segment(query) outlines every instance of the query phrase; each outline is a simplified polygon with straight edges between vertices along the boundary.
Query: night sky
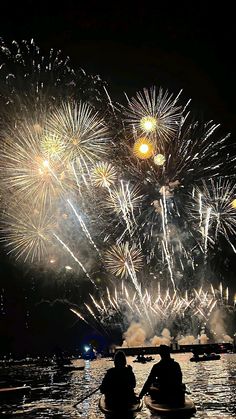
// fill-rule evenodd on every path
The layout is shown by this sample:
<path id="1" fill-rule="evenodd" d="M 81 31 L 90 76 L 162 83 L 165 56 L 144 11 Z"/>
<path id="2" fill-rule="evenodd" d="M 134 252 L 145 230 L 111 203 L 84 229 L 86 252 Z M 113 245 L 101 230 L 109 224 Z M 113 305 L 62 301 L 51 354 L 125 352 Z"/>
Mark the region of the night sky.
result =
<path id="1" fill-rule="evenodd" d="M 176 93 L 183 89 L 183 99 L 192 99 L 191 108 L 204 120 L 213 119 L 216 123 L 221 123 L 224 131 L 232 133 L 232 143 L 236 134 L 235 117 L 236 109 L 235 56 L 235 14 L 230 7 L 210 6 L 203 2 L 155 2 L 155 8 L 148 2 L 113 2 L 107 3 L 95 1 L 64 1 L 64 2 L 25 0 L 16 3 L 4 1 L 1 5 L 0 18 L 0 35 L 5 40 L 33 39 L 45 53 L 50 48 L 61 49 L 64 55 L 70 56 L 72 67 L 82 67 L 87 73 L 98 74 L 108 82 L 109 91 L 114 99 L 122 100 L 124 91 L 130 96 L 140 89 L 154 85 L 161 86 L 171 92 Z M 0 321 L 0 336 L 1 344 L 0 353 L 23 353 L 29 351 L 50 351 L 57 345 L 69 350 L 80 346 L 82 342 L 101 339 L 96 333 L 88 330 L 76 321 L 75 317 L 61 300 L 70 300 L 72 294 L 77 296 L 78 300 L 83 301 L 85 291 L 83 287 L 76 287 L 75 277 L 63 278 L 61 273 L 30 272 L 25 266 L 16 265 L 6 257 L 3 248 L 1 252 L 0 275 L 1 304 Z M 230 286 L 235 289 L 233 281 L 233 271 L 235 267 L 234 254 L 222 255 L 220 269 L 223 277 L 228 274 Z"/>

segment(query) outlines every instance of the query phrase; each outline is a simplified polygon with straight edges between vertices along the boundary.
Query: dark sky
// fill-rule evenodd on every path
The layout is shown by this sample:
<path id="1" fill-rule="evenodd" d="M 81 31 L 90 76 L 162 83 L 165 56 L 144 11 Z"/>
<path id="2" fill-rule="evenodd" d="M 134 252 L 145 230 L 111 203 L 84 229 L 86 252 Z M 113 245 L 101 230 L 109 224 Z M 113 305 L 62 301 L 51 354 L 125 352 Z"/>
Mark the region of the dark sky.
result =
<path id="1" fill-rule="evenodd" d="M 223 124 L 228 131 L 235 130 L 234 116 L 235 112 L 235 74 L 234 55 L 235 43 L 235 25 L 233 9 L 226 2 L 227 7 L 219 6 L 211 6 L 205 2 L 185 2 L 156 1 L 155 6 L 151 6 L 151 2 L 105 2 L 92 0 L 86 1 L 46 1 L 25 0 L 17 2 L 5 2 L 1 4 L 0 33 L 5 38 L 12 39 L 33 38 L 45 51 L 52 47 L 59 48 L 71 57 L 71 63 L 82 67 L 88 72 L 97 73 L 110 83 L 112 92 L 119 96 L 124 91 L 132 93 L 141 88 L 155 84 L 176 92 L 183 88 L 185 97 L 192 98 L 194 107 L 202 112 L 206 118 L 211 118 Z"/>
<path id="2" fill-rule="evenodd" d="M 236 105 L 235 96 L 236 92 L 235 73 L 235 13 L 229 3 L 211 6 L 204 2 L 184 2 L 156 1 L 154 7 L 148 2 L 122 2 L 112 1 L 108 4 L 100 1 L 57 1 L 37 1 L 33 0 L 12 2 L 6 0 L 1 3 L 0 18 L 0 35 L 6 40 L 34 39 L 45 53 L 51 47 L 62 50 L 64 54 L 70 56 L 72 67 L 80 66 L 89 73 L 98 74 L 109 83 L 109 89 L 114 98 L 121 99 L 124 91 L 130 95 L 139 89 L 153 85 L 161 86 L 175 93 L 184 88 L 183 99 L 192 98 L 192 108 L 206 120 L 213 119 L 221 124 L 226 132 L 232 132 L 232 142 L 236 133 L 235 121 Z M 4 257 L 1 266 L 1 284 L 3 301 L 10 301 L 9 306 L 15 307 L 8 315 L 7 323 L 1 320 L 1 335 L 5 343 L 4 350 L 17 350 L 21 345 L 21 333 L 24 338 L 23 351 L 32 341 L 34 347 L 40 344 L 39 340 L 44 331 L 48 337 L 53 329 L 47 321 L 48 317 L 55 327 L 55 342 L 61 332 L 61 339 L 75 345 L 73 324 L 75 320 L 73 315 L 63 312 L 63 325 L 56 320 L 63 309 L 59 301 L 56 312 L 47 302 L 42 303 L 43 308 L 38 317 L 36 307 L 36 325 L 43 325 L 36 337 L 29 337 L 25 330 L 27 315 L 27 288 L 29 284 L 16 269 L 7 264 Z M 61 296 L 60 286 L 56 291 L 47 291 L 47 296 Z M 35 291 L 32 279 L 30 285 L 33 296 Z M 68 328 L 73 331 L 68 338 Z M 80 331 L 83 341 L 85 332 Z M 16 291 L 12 292 L 17 282 Z M 13 286 L 8 285 L 12 279 Z M 20 283 L 17 276 L 21 276 Z"/>

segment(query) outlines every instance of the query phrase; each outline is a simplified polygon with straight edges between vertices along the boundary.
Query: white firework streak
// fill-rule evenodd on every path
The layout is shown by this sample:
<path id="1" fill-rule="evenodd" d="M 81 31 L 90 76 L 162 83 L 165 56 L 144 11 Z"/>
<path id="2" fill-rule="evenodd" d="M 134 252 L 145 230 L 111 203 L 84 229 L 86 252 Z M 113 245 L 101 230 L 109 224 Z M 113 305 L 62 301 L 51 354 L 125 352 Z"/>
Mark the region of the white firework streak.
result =
<path id="1" fill-rule="evenodd" d="M 95 283 L 87 271 L 84 266 L 79 260 L 73 253 L 69 247 L 54 233 L 53 234 L 53 235 L 63 247 L 71 256 L 75 261 L 81 268 L 87 277 L 92 283 L 97 289 L 97 287 Z"/>
<path id="2" fill-rule="evenodd" d="M 201 187 L 196 187 L 197 194 L 192 193 L 192 198 L 193 200 L 190 206 L 191 211 L 189 213 L 194 221 L 198 223 L 201 234 L 204 241 L 204 252 L 207 253 L 209 242 L 214 246 L 220 235 L 224 236 L 234 251 L 236 252 L 235 246 L 232 242 L 232 238 L 236 235 L 236 209 L 233 204 L 235 197 L 236 185 L 232 180 L 221 178 L 218 179 L 207 182 L 203 181 Z"/>
<path id="3" fill-rule="evenodd" d="M 79 222 L 81 226 L 82 230 L 85 234 L 89 241 L 95 249 L 99 255 L 101 257 L 102 257 L 100 252 L 92 238 L 92 237 L 89 232 L 82 218 L 78 213 L 73 205 L 69 199 L 67 199 L 67 201 L 71 207 Z"/>
<path id="4" fill-rule="evenodd" d="M 78 317 L 86 323 L 89 324 L 85 318 L 79 313 L 77 309 L 71 308 L 70 307 L 70 311 L 74 313 Z"/>
<path id="5" fill-rule="evenodd" d="M 168 222 L 167 215 L 165 192 L 163 194 L 163 199 L 164 200 L 160 199 L 161 211 L 162 220 L 163 234 L 162 246 L 164 253 L 165 259 L 167 263 L 171 281 L 174 289 L 176 288 L 173 276 L 172 267 L 173 262 L 169 250 L 168 239 L 168 235 L 166 227 Z"/>

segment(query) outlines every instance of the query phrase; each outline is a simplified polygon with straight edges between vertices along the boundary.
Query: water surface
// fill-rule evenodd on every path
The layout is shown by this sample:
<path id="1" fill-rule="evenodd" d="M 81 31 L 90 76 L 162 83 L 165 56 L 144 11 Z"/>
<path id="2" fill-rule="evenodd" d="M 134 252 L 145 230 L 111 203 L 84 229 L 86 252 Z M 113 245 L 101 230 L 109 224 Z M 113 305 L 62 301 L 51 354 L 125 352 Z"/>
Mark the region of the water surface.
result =
<path id="1" fill-rule="evenodd" d="M 1 401 L 0 416 L 4 418 L 12 417 L 19 419 L 23 418 L 46 419 L 54 418 L 59 419 L 63 418 L 100 419 L 104 418 L 98 407 L 98 392 L 78 405 L 76 409 L 72 405 L 82 396 L 99 386 L 106 370 L 113 366 L 113 362 L 107 358 L 90 362 L 86 360 L 84 371 L 60 372 L 55 367 L 23 366 L 13 366 L 0 369 L 0 386 L 4 387 L 7 382 L 19 386 L 25 384 L 29 385 L 34 389 L 30 394 L 10 400 Z M 188 361 L 192 354 L 178 354 L 173 357 L 180 363 L 183 373 L 184 381 L 191 391 L 191 397 L 198 408 L 194 418 L 229 419 L 236 418 L 236 354 L 223 354 L 219 361 L 192 363 Z M 128 363 L 132 365 L 137 381 L 136 391 L 139 392 L 154 362 L 145 364 L 133 363 L 134 357 L 127 357 Z M 155 416 L 151 415 L 147 408 L 143 407 L 136 417 L 138 419 L 155 419 Z M 159 360 L 160 356 L 156 355 L 155 360 Z"/>

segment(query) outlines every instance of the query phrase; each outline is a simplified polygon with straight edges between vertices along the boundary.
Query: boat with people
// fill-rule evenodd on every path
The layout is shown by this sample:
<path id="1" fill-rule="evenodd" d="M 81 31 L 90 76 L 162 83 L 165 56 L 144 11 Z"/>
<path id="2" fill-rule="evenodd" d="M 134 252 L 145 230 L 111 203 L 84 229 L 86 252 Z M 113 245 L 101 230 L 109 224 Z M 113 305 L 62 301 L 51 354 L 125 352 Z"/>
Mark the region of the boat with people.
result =
<path id="1" fill-rule="evenodd" d="M 205 354 L 201 356 L 197 355 L 199 354 L 194 354 L 194 355 L 191 359 L 190 357 L 190 362 L 195 362 L 210 361 L 217 360 L 221 359 L 221 356 L 218 354 L 213 353 L 209 354 Z"/>
<path id="2" fill-rule="evenodd" d="M 133 404 L 128 407 L 126 406 L 122 406 L 122 401 L 121 403 L 118 410 L 117 408 L 114 410 L 107 406 L 105 398 L 105 395 L 102 395 L 99 400 L 99 406 L 100 410 L 107 416 L 114 417 L 120 418 L 118 419 L 125 418 L 131 418 L 135 416 L 135 414 L 139 412 L 142 408 L 143 404 L 142 400 L 137 400 L 137 403 Z"/>
<path id="3" fill-rule="evenodd" d="M 189 417 L 193 415 L 196 411 L 196 408 L 194 403 L 189 397 L 185 395 L 185 403 L 182 405 L 177 405 L 163 404 L 159 403 L 151 398 L 151 396 L 147 395 L 144 398 L 144 400 L 145 404 L 150 411 L 154 414 L 161 416 L 170 417 L 174 417 L 178 418 L 183 417 Z"/>
<path id="4" fill-rule="evenodd" d="M 136 359 L 132 362 L 143 363 L 150 362 L 155 360 L 156 359 L 151 356 L 148 356 L 138 355 Z"/>

